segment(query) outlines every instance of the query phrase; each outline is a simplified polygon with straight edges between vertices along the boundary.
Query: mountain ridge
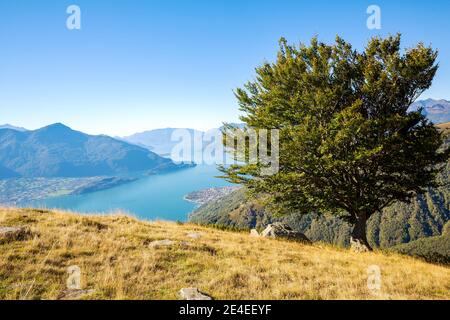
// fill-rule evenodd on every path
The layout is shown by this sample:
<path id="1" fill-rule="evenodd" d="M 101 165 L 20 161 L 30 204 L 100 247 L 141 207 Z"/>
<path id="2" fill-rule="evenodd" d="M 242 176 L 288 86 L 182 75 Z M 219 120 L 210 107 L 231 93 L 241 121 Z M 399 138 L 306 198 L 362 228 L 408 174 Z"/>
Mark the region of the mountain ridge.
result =
<path id="1" fill-rule="evenodd" d="M 434 99 L 428 98 L 430 99 L 421 100 L 414 102 L 409 109 L 409 111 L 416 111 L 422 108 L 422 114 L 435 124 L 439 124 L 443 123 L 450 122 L 450 101 L 443 99 Z"/>
<path id="2" fill-rule="evenodd" d="M 15 174 L 24 177 L 79 177 L 121 174 L 142 171 L 152 171 L 178 167 L 172 161 L 161 157 L 147 149 L 104 135 L 90 135 L 72 129 L 61 123 L 56 123 L 31 131 L 18 131 L 11 129 L 0 130 L 0 169 L 0 178 L 10 176 Z"/>
<path id="3" fill-rule="evenodd" d="M 148 149 L 160 155 L 169 156 L 173 147 L 179 143 L 178 141 L 171 141 L 171 134 L 177 130 L 187 130 L 192 137 L 194 137 L 194 133 L 201 135 L 212 130 L 222 129 L 223 127 L 216 128 L 206 131 L 197 130 L 192 128 L 174 128 L 172 127 L 153 129 L 140 132 L 127 136 L 118 138 L 121 140 L 129 142 Z M 419 100 L 415 102 L 409 107 L 408 111 L 416 111 L 422 108 L 422 113 L 431 121 L 436 124 L 440 124 L 450 122 L 450 102 L 444 99 L 430 99 Z M 246 124 L 240 123 L 231 123 L 231 125 L 242 128 Z"/>
<path id="4" fill-rule="evenodd" d="M 28 130 L 22 127 L 17 127 L 10 124 L 2 124 L 4 125 L 0 125 L 0 130 L 5 129 L 7 129 L 19 131 L 28 131 Z"/>
<path id="5" fill-rule="evenodd" d="M 172 134 L 178 130 L 188 132 L 191 138 L 194 143 L 201 143 L 205 134 L 213 132 L 216 130 L 221 130 L 223 127 L 215 128 L 205 131 L 203 131 L 191 128 L 174 128 L 172 127 L 149 130 L 133 134 L 133 135 L 122 137 L 120 139 L 137 145 L 145 147 L 158 154 L 164 156 L 169 156 L 171 153 L 174 147 L 178 145 L 181 141 L 172 141 Z M 242 128 L 245 125 L 241 123 L 232 123 L 231 125 Z M 187 145 L 193 147 L 189 141 Z"/>

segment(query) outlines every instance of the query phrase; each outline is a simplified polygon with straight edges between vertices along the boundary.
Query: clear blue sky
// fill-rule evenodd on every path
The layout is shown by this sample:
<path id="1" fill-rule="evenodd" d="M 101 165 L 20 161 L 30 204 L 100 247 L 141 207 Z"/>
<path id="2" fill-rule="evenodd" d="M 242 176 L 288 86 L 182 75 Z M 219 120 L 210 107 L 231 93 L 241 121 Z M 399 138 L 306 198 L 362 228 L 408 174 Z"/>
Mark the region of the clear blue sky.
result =
<path id="1" fill-rule="evenodd" d="M 283 35 L 291 42 L 307 41 L 316 34 L 323 41 L 332 41 L 337 33 L 361 49 L 371 36 L 402 32 L 404 36 L 403 46 L 410 47 L 420 41 L 439 49 L 440 70 L 433 86 L 424 97 L 450 98 L 450 42 L 449 31 L 450 0 L 419 1 L 361 0 L 334 1 L 272 0 L 127 0 L 82 0 L 72 1 L 56 0 L 34 1 L 16 0 L 0 2 L 0 123 L 8 123 L 33 129 L 55 122 L 62 122 L 76 129 L 95 134 L 125 135 L 148 129 L 164 127 L 189 127 L 204 129 L 218 126 L 224 121 L 238 121 L 238 108 L 232 90 L 254 77 L 254 67 L 275 57 L 278 39 Z M 82 11 L 82 30 L 72 32 L 66 28 L 66 8 L 73 3 L 79 5 Z M 366 9 L 371 4 L 380 5 L 382 12 L 382 30 L 372 31 L 366 28 Z"/>

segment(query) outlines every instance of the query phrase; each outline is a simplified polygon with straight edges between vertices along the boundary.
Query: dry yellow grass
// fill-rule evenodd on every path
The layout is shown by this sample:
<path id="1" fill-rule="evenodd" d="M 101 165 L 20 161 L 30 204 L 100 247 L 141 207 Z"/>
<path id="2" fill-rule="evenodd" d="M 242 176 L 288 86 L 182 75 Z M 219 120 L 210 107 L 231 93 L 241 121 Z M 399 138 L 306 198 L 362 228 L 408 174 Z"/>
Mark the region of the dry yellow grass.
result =
<path id="1" fill-rule="evenodd" d="M 450 122 L 446 123 L 445 123 L 437 125 L 438 128 L 446 132 L 450 131 Z"/>
<path id="2" fill-rule="evenodd" d="M 429 264 L 412 258 L 379 252 L 360 254 L 326 245 L 306 245 L 278 240 L 253 238 L 247 234 L 229 232 L 187 224 L 160 222 L 148 223 L 123 215 L 99 216 L 83 216 L 74 214 L 23 209 L 0 209 L 0 226 L 29 226 L 35 235 L 33 239 L 0 244 L 0 299 L 56 299 L 66 287 L 67 267 L 78 264 L 82 271 L 83 288 L 96 290 L 85 299 L 178 299 L 177 292 L 183 287 L 197 287 L 216 299 L 450 299 L 450 268 Z M 367 287 L 367 268 L 371 265 L 379 265 L 382 273 L 382 286 L 379 294 L 371 293 Z M 178 243 L 171 247 L 150 248 L 149 242 L 162 239 L 170 239 Z M 201 233 L 201 238 L 193 239 L 186 235 L 191 232 Z"/>

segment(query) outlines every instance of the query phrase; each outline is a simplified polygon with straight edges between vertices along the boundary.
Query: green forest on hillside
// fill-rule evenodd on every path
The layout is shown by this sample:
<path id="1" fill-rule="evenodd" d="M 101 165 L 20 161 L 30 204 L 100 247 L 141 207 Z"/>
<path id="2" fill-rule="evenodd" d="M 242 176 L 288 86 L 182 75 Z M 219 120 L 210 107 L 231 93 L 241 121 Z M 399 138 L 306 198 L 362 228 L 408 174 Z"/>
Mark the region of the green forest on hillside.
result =
<path id="1" fill-rule="evenodd" d="M 443 232 L 441 236 L 436 236 L 432 237 L 424 238 L 404 244 L 399 245 L 392 248 L 393 251 L 404 254 L 423 259 L 427 261 L 427 262 L 431 262 L 443 264 L 450 265 L 450 222 L 447 222 L 444 228 Z"/>

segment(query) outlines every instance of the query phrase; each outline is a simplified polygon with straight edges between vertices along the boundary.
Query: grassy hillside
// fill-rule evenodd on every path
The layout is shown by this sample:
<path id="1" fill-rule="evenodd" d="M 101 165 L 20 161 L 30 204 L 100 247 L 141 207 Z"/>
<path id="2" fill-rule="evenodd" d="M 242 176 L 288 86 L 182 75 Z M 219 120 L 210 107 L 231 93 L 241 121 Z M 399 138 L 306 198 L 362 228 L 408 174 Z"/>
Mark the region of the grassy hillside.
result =
<path id="1" fill-rule="evenodd" d="M 437 125 L 438 129 L 439 127 L 440 129 L 445 131 L 448 132 L 450 131 L 450 122 L 446 122 L 448 123 L 445 123 Z"/>
<path id="2" fill-rule="evenodd" d="M 217 299 L 450 299 L 450 269 L 391 253 L 387 254 L 380 252 L 358 254 L 327 245 L 307 245 L 279 240 L 254 238 L 245 233 L 229 232 L 187 224 L 159 222 L 152 223 L 144 222 L 122 215 L 104 216 L 84 216 L 72 214 L 22 209 L 0 209 L 0 226 L 29 226 L 33 235 L 31 239 L 19 241 L 11 241 L 0 244 L 0 299 L 56 299 L 65 289 L 68 266 L 77 265 L 81 268 L 83 287 L 94 291 L 83 298 L 90 299 L 176 299 L 178 290 L 185 287 L 195 287 Z M 371 265 L 379 265 L 382 273 L 382 289 L 376 296 L 367 289 L 367 268 Z M 172 239 L 176 243 L 168 247 L 151 247 L 152 240 Z M 200 238 L 188 237 L 191 232 L 199 234 Z"/>

